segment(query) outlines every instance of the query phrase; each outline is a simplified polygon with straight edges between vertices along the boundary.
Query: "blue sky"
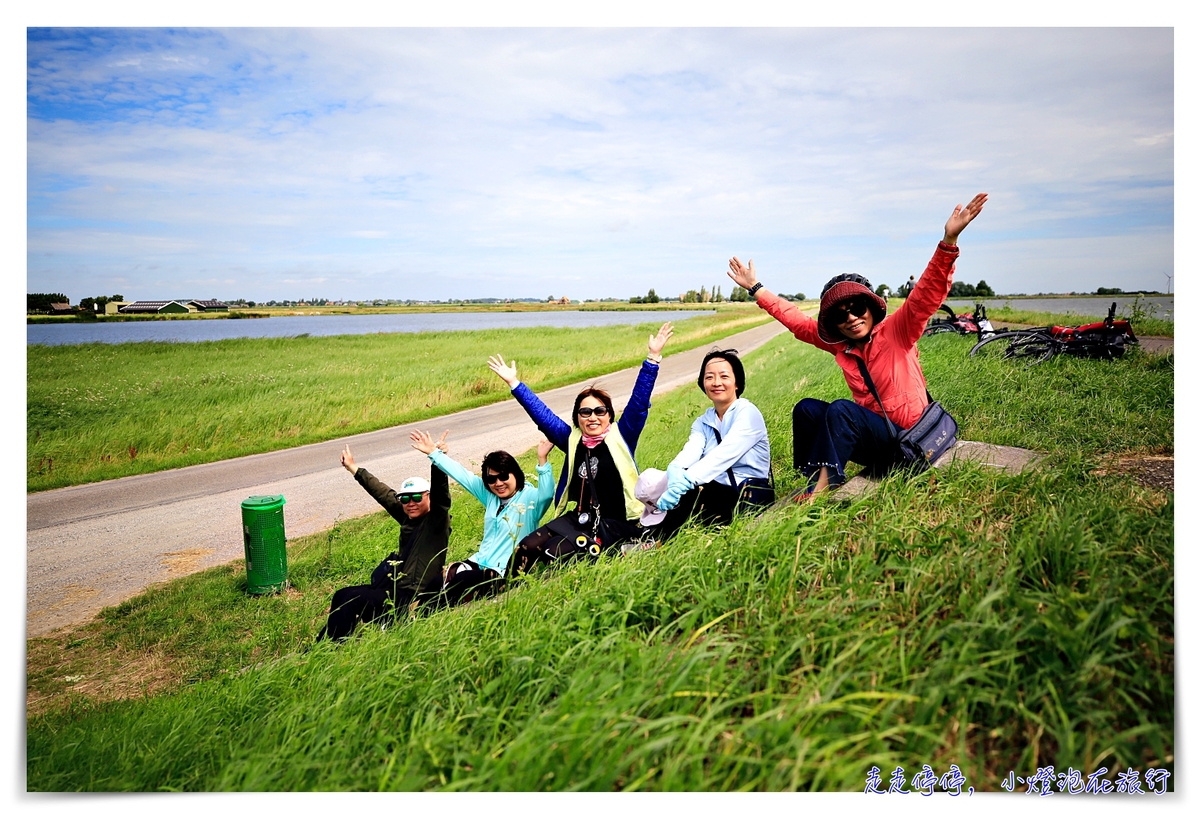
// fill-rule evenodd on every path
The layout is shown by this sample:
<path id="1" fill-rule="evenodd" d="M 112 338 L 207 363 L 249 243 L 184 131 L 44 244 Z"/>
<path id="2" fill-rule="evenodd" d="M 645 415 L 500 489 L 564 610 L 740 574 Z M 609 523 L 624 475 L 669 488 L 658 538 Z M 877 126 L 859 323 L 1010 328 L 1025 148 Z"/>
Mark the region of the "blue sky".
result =
<path id="1" fill-rule="evenodd" d="M 814 295 L 828 277 L 849 270 L 894 286 L 922 270 L 954 205 L 985 189 L 992 201 L 961 239 L 960 281 L 986 280 L 1001 293 L 1163 287 L 1174 270 L 1174 34 L 1165 28 L 925 29 L 679 28 L 545 29 L 355 28 L 113 29 L 30 29 L 27 38 L 27 289 L 80 297 L 118 292 L 128 297 L 304 298 L 629 297 L 654 287 L 661 296 L 716 283 L 727 293 L 726 259 L 751 257 L 768 288 Z"/>

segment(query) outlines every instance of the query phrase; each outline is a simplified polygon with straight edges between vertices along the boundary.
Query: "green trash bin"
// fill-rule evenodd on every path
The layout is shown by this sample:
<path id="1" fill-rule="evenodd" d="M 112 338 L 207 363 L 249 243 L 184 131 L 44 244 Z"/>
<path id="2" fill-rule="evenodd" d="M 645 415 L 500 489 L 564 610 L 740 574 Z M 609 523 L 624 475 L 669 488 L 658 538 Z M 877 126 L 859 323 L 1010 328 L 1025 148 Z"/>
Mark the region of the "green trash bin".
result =
<path id="1" fill-rule="evenodd" d="M 241 503 L 248 591 L 253 594 L 282 591 L 286 585 L 287 573 L 286 540 L 284 526 L 283 507 L 286 501 L 282 495 L 250 496 Z"/>

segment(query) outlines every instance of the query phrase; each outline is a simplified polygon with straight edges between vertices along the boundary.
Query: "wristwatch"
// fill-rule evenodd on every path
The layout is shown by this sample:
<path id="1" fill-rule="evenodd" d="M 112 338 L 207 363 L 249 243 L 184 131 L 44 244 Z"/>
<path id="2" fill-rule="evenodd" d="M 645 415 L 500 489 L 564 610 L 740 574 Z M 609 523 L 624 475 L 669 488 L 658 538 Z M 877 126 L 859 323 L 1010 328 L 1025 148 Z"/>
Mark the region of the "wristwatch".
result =
<path id="1" fill-rule="evenodd" d="M 750 297 L 754 299 L 756 292 L 763 287 L 763 282 L 758 282 L 750 288 L 747 292 Z"/>

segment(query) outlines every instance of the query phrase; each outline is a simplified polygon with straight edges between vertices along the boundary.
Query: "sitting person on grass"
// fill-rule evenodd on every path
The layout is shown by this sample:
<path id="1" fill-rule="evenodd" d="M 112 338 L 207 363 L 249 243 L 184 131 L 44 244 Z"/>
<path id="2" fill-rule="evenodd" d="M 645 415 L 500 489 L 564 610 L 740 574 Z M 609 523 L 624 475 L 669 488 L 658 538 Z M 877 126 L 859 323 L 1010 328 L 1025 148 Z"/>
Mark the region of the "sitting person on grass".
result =
<path id="1" fill-rule="evenodd" d="M 529 571 L 537 563 L 560 563 L 588 556 L 593 557 L 641 536 L 640 518 L 645 508 L 634 495 L 639 473 L 634 454 L 650 408 L 650 399 L 666 343 L 673 334 L 673 325 L 667 321 L 648 341 L 646 354 L 629 400 L 618 421 L 610 394 L 592 385 L 577 394 L 569 423 L 553 413 L 528 386 L 518 379 L 516 361 L 505 362 L 501 355 L 490 356 L 487 366 L 508 385 L 518 402 L 547 438 L 565 454 L 565 462 L 555 493 L 555 518 L 522 539 L 517 551 L 514 570 L 519 574 Z M 604 334 L 597 332 L 598 343 L 603 342 Z"/>
<path id="2" fill-rule="evenodd" d="M 451 501 L 446 473 L 432 465 L 429 480 L 414 476 L 404 481 L 399 491 L 394 491 L 364 468 L 358 467 L 347 444 L 341 455 L 341 464 L 386 511 L 401 524 L 398 547 L 373 570 L 370 584 L 345 587 L 334 593 L 327 622 L 316 639 L 345 640 L 360 622 L 371 622 L 390 612 L 398 612 L 413 602 L 430 598 L 439 591 L 450 533 L 450 511 Z M 444 446 L 445 434 L 437 445 Z"/>
<path id="3" fill-rule="evenodd" d="M 959 234 L 982 210 L 988 194 L 980 192 L 966 206 L 956 205 L 930 262 L 902 305 L 887 317 L 887 303 L 873 292 L 867 279 L 852 272 L 835 276 L 824 287 L 816 320 L 769 291 L 757 279 L 752 260 L 745 266 L 735 257 L 730 260 L 730 277 L 799 339 L 834 355 L 854 400 L 823 401 L 807 397 L 795 405 L 793 412 L 793 458 L 795 468 L 807 478 L 807 486 L 799 500 L 807 500 L 817 492 L 842 484 L 846 478 L 844 468 L 851 461 L 864 465 L 871 474 L 881 475 L 899 465 L 898 450 L 887 420 L 904 431 L 915 425 L 930 402 L 916 344 L 930 318 L 948 296 L 959 251 L 957 241 Z M 862 370 L 866 371 L 878 391 L 882 407 L 873 395 Z"/>
<path id="4" fill-rule="evenodd" d="M 745 388 L 744 368 L 735 350 L 712 350 L 703 359 L 697 384 L 713 404 L 692 424 L 688 442 L 666 469 L 666 488 L 655 504 L 659 510 L 667 512 L 659 525 L 648 530 L 649 535 L 660 542 L 672 536 L 692 516 L 702 523 L 729 524 L 747 483 L 758 483 L 760 490 L 770 495 L 759 502 L 766 505 L 773 500 L 773 490 L 767 488 L 770 470 L 770 446 L 763 416 L 755 405 L 741 396 Z"/>
<path id="5" fill-rule="evenodd" d="M 428 455 L 434 467 L 444 472 L 484 505 L 483 538 L 478 550 L 466 560 L 454 562 L 447 567 L 439 606 L 451 606 L 494 594 L 501 589 L 510 558 L 517 543 L 529 532 L 534 530 L 551 502 L 554 490 L 553 469 L 547 460 L 553 444 L 544 439 L 538 446 L 537 486 L 527 486 L 522 469 L 514 457 L 505 451 L 492 451 L 485 456 L 481 465 L 481 476 L 473 475 L 437 447 L 428 433 L 416 431 L 411 434 L 414 448 Z"/>

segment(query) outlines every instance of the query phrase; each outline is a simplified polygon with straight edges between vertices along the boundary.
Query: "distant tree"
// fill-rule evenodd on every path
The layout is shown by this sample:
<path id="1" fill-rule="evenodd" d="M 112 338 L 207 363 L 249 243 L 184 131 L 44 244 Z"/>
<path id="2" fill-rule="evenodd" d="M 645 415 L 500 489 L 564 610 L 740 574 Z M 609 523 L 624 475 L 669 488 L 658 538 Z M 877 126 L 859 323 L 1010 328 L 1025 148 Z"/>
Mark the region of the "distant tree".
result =
<path id="1" fill-rule="evenodd" d="M 882 298 L 887 298 L 891 292 L 890 286 L 886 284 L 880 284 L 875 291 L 876 295 Z"/>
<path id="2" fill-rule="evenodd" d="M 987 284 L 985 280 L 980 280 L 975 286 L 975 295 L 981 297 L 990 297 L 995 295 L 995 294 L 991 287 Z"/>
<path id="3" fill-rule="evenodd" d="M 713 292 L 712 298 L 712 302 L 717 303 L 721 303 L 723 299 L 720 286 L 716 286 Z"/>
<path id="4" fill-rule="evenodd" d="M 124 296 L 120 294 L 115 294 L 109 297 L 109 301 L 121 302 L 125 300 Z"/>
<path id="5" fill-rule="evenodd" d="M 682 303 L 700 303 L 700 293 L 693 289 L 689 289 L 681 298 Z"/>
<path id="6" fill-rule="evenodd" d="M 1119 295 L 1123 293 L 1123 289 L 1116 287 L 1098 287 L 1096 291 L 1096 295 Z"/>
<path id="7" fill-rule="evenodd" d="M 711 295 L 705 286 L 702 286 L 699 295 L 699 303 L 707 303 L 711 300 Z"/>
<path id="8" fill-rule="evenodd" d="M 645 303 L 659 303 L 661 299 L 655 292 L 654 288 L 650 288 L 646 297 L 645 298 Z"/>
<path id="9" fill-rule="evenodd" d="M 976 288 L 972 285 L 961 282 L 954 282 L 949 293 L 949 297 L 972 297 L 976 296 Z"/>
<path id="10" fill-rule="evenodd" d="M 735 285 L 729 297 L 730 302 L 744 302 L 749 301 L 749 297 L 748 292 L 745 288 Z"/>
<path id="11" fill-rule="evenodd" d="M 27 293 L 27 313 L 44 312 L 50 312 L 52 303 L 69 303 L 67 296 L 61 293 Z"/>

